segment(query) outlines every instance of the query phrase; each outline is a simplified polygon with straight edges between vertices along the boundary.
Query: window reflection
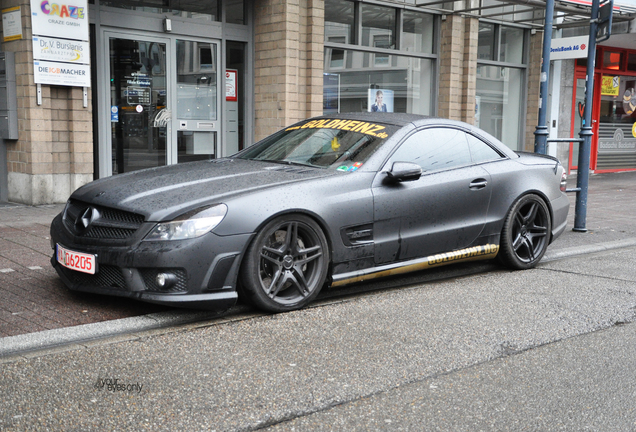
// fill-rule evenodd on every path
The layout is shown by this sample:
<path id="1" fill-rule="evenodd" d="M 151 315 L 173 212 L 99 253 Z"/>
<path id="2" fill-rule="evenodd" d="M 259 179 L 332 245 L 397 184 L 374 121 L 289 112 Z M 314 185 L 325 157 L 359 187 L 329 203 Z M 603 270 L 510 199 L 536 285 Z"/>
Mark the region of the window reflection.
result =
<path id="1" fill-rule="evenodd" d="M 395 49 L 395 38 L 396 10 L 392 8 L 365 4 L 361 4 L 362 38 L 361 45 L 387 49 Z"/>
<path id="2" fill-rule="evenodd" d="M 177 40 L 177 115 L 179 119 L 206 120 L 215 120 L 217 116 L 216 103 L 217 88 L 216 45 L 214 44 L 191 41 Z"/>
<path id="3" fill-rule="evenodd" d="M 522 98 L 522 81 L 523 73 L 521 69 L 493 66 L 477 65 L 477 89 L 478 111 L 476 117 L 476 125 L 502 141 L 506 145 L 514 150 L 522 150 L 522 145 L 519 140 L 521 106 L 519 102 Z"/>
<path id="4" fill-rule="evenodd" d="M 398 55 L 391 55 L 390 70 L 383 65 L 376 65 L 377 55 L 351 50 L 339 50 L 327 48 L 325 52 L 325 58 L 333 59 L 335 55 L 344 59 L 337 68 L 331 67 L 331 63 L 325 62 L 324 112 L 335 112 L 333 108 L 338 108 L 340 112 L 356 112 L 369 111 L 369 92 L 375 89 L 387 89 L 392 91 L 394 112 L 401 112 L 428 115 L 432 113 L 432 100 L 431 96 L 434 92 L 433 85 L 434 60 L 409 57 Z"/>
<path id="5" fill-rule="evenodd" d="M 412 52 L 433 53 L 434 20 L 434 16 L 426 14 L 408 11 L 403 12 L 403 27 L 400 50 Z"/>

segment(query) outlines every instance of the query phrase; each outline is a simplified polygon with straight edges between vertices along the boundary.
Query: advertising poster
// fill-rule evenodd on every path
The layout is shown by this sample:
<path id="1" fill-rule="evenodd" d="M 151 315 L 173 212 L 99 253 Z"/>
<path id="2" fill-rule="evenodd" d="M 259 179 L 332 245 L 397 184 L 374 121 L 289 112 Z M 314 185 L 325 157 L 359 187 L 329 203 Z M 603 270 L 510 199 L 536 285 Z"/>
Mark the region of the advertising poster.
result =
<path id="1" fill-rule="evenodd" d="M 619 76 L 602 76 L 601 93 L 602 95 L 611 96 L 619 96 L 620 80 Z"/>
<path id="2" fill-rule="evenodd" d="M 238 100 L 237 85 L 237 75 L 238 71 L 233 69 L 227 69 L 226 72 L 226 101 L 234 101 L 234 102 Z"/>
<path id="3" fill-rule="evenodd" d="M 394 94 L 393 90 L 383 89 L 368 89 L 368 112 L 394 112 Z"/>
<path id="4" fill-rule="evenodd" d="M 5 42 L 9 41 L 22 39 L 22 30 L 21 13 L 21 9 L 18 5 L 18 7 L 7 8 L 2 10 L 2 17 L 3 39 Z"/>

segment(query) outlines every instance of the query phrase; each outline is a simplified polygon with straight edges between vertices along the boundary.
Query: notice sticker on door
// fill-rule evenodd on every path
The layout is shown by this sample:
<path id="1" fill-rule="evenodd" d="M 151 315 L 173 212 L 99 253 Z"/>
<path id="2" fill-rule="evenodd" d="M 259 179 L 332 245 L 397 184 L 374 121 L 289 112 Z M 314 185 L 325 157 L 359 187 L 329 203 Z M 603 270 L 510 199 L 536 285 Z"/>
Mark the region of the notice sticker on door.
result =
<path id="1" fill-rule="evenodd" d="M 135 109 L 136 109 L 136 112 L 141 113 L 143 112 L 143 106 L 141 105 L 137 105 Z"/>

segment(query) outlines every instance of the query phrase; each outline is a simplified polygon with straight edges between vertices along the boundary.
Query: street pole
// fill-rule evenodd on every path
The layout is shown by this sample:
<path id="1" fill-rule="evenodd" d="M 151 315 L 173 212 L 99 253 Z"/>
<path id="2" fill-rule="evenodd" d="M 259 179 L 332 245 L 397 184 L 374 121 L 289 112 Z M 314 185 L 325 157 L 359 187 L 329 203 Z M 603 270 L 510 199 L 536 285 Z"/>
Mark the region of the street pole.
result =
<path id="1" fill-rule="evenodd" d="M 541 72 L 539 119 L 535 132 L 535 153 L 543 154 L 547 154 L 547 138 L 549 134 L 547 123 L 547 111 L 549 84 L 550 62 L 550 55 L 554 9 L 554 0 L 546 0 L 546 12 L 544 28 L 542 61 Z"/>
<path id="2" fill-rule="evenodd" d="M 584 140 L 580 148 L 579 153 L 577 173 L 577 195 L 575 207 L 575 215 L 573 231 L 586 232 L 586 221 L 590 160 L 592 133 L 592 120 L 591 122 L 594 87 L 594 77 L 596 50 L 596 43 L 598 23 L 599 0 L 593 0 L 592 5 L 588 49 L 588 55 L 586 75 L 586 85 L 585 102 L 583 120 L 584 123 L 578 136 Z"/>

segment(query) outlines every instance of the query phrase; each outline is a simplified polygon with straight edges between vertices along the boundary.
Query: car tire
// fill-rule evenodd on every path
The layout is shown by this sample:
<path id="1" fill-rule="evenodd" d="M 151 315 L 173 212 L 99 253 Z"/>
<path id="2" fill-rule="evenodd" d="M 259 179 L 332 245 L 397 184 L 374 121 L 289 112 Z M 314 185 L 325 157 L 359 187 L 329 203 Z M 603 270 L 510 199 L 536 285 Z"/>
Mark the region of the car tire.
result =
<path id="1" fill-rule="evenodd" d="M 240 274 L 241 292 L 248 302 L 261 309 L 271 312 L 283 312 L 302 308 L 311 302 L 318 294 L 325 283 L 328 274 L 329 258 L 329 249 L 325 235 L 317 223 L 307 216 L 294 214 L 279 216 L 268 223 L 257 233 L 247 250 Z"/>
<path id="2" fill-rule="evenodd" d="M 528 194 L 518 199 L 510 209 L 505 220 L 501 236 L 499 259 L 502 264 L 515 269 L 527 269 L 536 266 L 543 256 L 549 244 L 551 233 L 551 219 L 549 209 L 542 198 L 534 194 Z"/>

